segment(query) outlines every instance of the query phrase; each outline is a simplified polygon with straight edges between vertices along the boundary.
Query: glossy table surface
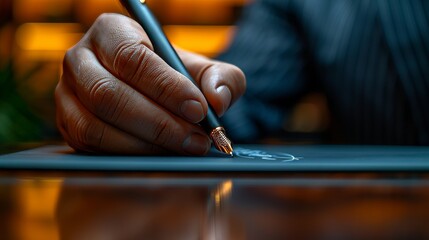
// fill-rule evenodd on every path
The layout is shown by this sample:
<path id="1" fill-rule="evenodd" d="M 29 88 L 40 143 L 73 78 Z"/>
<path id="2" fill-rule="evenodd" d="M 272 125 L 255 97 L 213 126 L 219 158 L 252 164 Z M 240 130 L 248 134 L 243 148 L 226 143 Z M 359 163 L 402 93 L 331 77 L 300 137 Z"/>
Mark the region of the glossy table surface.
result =
<path id="1" fill-rule="evenodd" d="M 392 172 L 270 172 L 144 172 L 98 171 L 8 170 L 2 169 L 0 176 L 0 239 L 192 239 L 429 239 L 429 174 L 425 172 L 398 171 Z"/>

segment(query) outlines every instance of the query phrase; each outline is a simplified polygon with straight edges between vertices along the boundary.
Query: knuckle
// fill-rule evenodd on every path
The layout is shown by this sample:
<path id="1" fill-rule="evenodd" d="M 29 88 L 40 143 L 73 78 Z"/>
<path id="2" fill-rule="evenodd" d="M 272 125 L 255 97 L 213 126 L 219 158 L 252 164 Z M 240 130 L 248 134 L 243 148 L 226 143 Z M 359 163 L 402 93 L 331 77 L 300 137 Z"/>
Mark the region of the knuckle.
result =
<path id="1" fill-rule="evenodd" d="M 89 122 L 87 118 L 83 117 L 82 117 L 76 120 L 75 122 L 75 126 L 73 127 L 74 131 L 74 138 L 76 145 L 88 147 L 93 149 L 94 148 L 98 149 L 101 145 L 104 133 L 104 127 L 94 122 L 90 121 Z"/>
<path id="2" fill-rule="evenodd" d="M 63 63 L 66 64 L 70 62 L 70 59 L 72 59 L 72 53 L 74 48 L 71 48 L 67 50 L 64 56 Z"/>
<path id="3" fill-rule="evenodd" d="M 168 140 L 172 137 L 172 132 L 166 119 L 161 119 L 155 123 L 153 134 L 153 138 L 152 141 L 154 144 L 162 146 L 166 144 Z"/>
<path id="4" fill-rule="evenodd" d="M 75 47 L 68 49 L 65 54 L 63 60 L 63 75 L 68 73 L 72 65 L 72 61 L 74 57 L 75 53 L 74 55 Z"/>
<path id="5" fill-rule="evenodd" d="M 130 40 L 123 40 L 117 47 L 114 52 L 114 56 L 113 65 L 114 71 L 119 75 L 121 79 L 126 79 L 132 83 L 138 81 L 141 75 L 149 70 L 148 62 L 151 57 L 153 53 L 144 45 L 139 42 L 134 41 Z"/>
<path id="6" fill-rule="evenodd" d="M 115 14 L 109 13 L 102 13 L 102 14 L 98 16 L 94 23 L 94 26 L 97 27 L 109 26 L 111 23 L 112 19 L 114 15 Z"/>
<path id="7" fill-rule="evenodd" d="M 91 103 L 96 114 L 101 116 L 110 122 L 116 122 L 121 114 L 129 99 L 129 97 L 118 87 L 118 83 L 108 78 L 102 78 L 95 83 L 91 88 L 89 94 Z"/>
<path id="8" fill-rule="evenodd" d="M 158 103 L 163 104 L 164 104 L 176 93 L 182 88 L 183 82 L 179 80 L 176 80 L 172 78 L 162 71 L 158 71 L 153 77 L 153 89 L 154 97 L 157 101 Z"/>
<path id="9" fill-rule="evenodd" d="M 90 75 L 91 77 L 91 64 L 91 60 L 87 58 L 87 48 L 79 46 L 80 45 L 75 45 L 75 46 L 67 50 L 63 59 L 63 65 L 61 79 L 72 87 L 80 82 L 85 82 Z"/>
<path id="10" fill-rule="evenodd" d="M 114 94 L 117 88 L 117 84 L 113 81 L 106 77 L 104 77 L 94 81 L 94 83 L 90 88 L 90 101 L 95 104 L 97 105 L 110 100 Z"/>

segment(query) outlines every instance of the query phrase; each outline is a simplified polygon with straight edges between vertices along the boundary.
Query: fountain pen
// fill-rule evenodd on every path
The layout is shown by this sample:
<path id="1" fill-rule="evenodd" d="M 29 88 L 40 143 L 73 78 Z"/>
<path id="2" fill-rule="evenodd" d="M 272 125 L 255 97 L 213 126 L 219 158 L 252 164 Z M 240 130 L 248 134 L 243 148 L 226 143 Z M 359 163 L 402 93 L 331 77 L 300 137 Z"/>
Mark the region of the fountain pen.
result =
<path id="1" fill-rule="evenodd" d="M 188 78 L 196 85 L 196 83 L 186 68 L 164 33 L 160 25 L 146 4 L 144 0 L 120 0 L 121 3 L 132 17 L 142 26 L 152 43 L 155 53 L 161 57 L 168 65 Z M 233 150 L 231 142 L 226 135 L 225 130 L 221 125 L 213 109 L 209 104 L 206 118 L 202 120 L 201 125 L 207 132 L 216 148 L 222 152 L 233 156 Z"/>

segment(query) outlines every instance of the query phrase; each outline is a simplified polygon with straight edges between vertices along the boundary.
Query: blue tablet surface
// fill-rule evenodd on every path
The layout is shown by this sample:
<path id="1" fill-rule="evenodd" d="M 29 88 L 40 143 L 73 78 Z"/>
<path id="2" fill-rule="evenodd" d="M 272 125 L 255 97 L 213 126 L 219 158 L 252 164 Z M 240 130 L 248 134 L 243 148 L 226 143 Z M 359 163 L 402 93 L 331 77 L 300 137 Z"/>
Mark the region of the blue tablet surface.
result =
<path id="1" fill-rule="evenodd" d="M 357 146 L 353 145 L 335 146 L 330 145 L 312 146 L 283 146 L 261 145 L 240 145 L 235 147 L 235 157 L 224 155 L 213 150 L 206 156 L 201 157 L 181 156 L 127 156 L 89 155 L 77 154 L 67 146 L 47 146 L 0 156 L 0 169 L 32 169 L 55 170 L 102 170 L 125 171 L 210 171 L 277 172 L 300 171 L 316 172 L 321 171 L 429 171 L 429 147 L 389 146 Z"/>

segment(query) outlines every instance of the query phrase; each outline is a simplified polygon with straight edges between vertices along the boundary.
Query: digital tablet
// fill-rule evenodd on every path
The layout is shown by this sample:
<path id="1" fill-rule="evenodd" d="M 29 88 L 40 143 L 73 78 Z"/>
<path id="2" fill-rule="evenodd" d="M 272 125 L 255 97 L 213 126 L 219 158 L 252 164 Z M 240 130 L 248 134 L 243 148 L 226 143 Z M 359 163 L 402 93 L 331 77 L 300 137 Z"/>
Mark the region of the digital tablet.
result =
<path id="1" fill-rule="evenodd" d="M 277 172 L 300 171 L 312 172 L 325 171 L 429 171 L 429 147 L 403 146 L 391 146 L 321 145 L 299 146 L 277 145 L 241 145 L 235 146 L 234 157 L 222 154 L 213 149 L 207 156 L 181 156 L 177 155 L 161 156 L 129 156 L 107 155 L 89 155 L 76 153 L 69 146 L 61 146 L 51 145 L 0 156 L 0 169 L 22 169 L 63 170 L 99 170 L 122 171 L 210 171 L 223 172 L 228 171 L 257 172 Z"/>

